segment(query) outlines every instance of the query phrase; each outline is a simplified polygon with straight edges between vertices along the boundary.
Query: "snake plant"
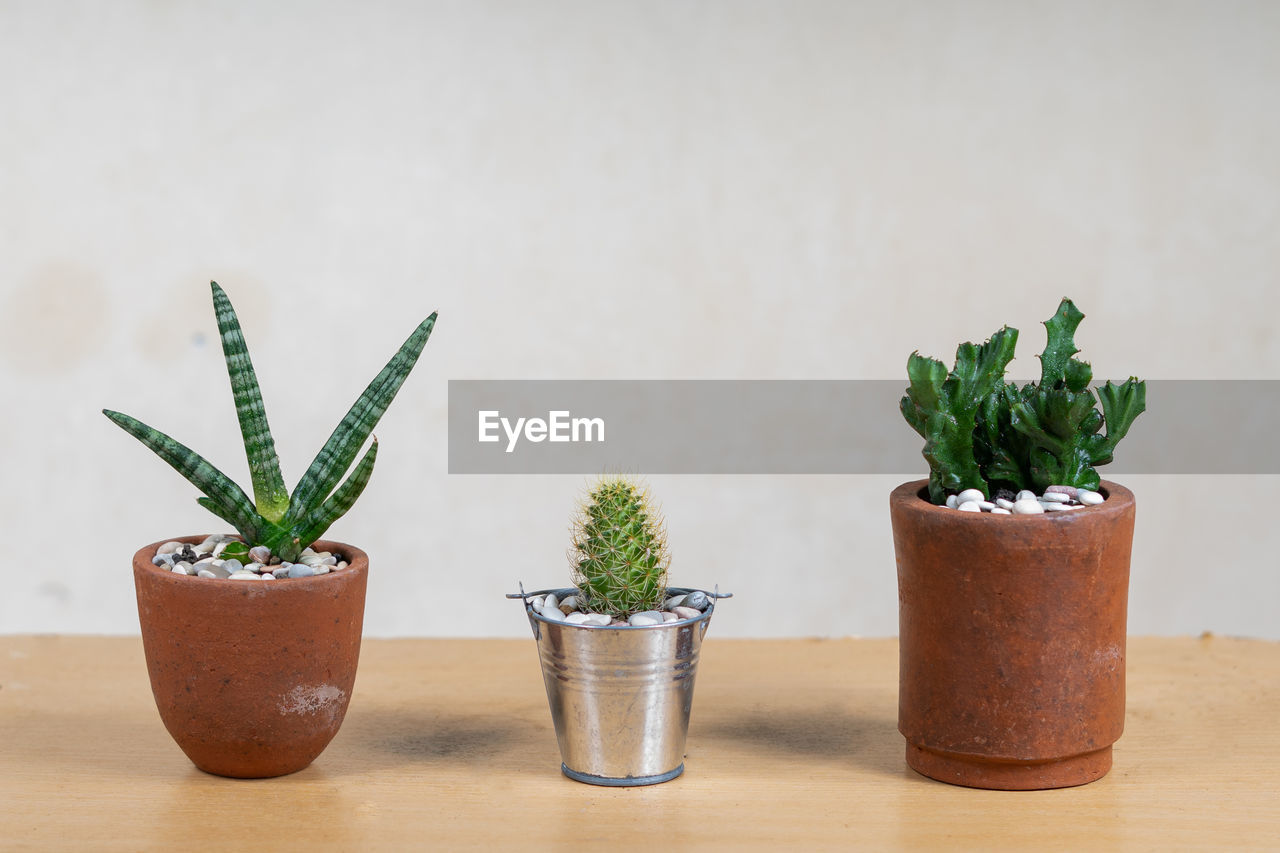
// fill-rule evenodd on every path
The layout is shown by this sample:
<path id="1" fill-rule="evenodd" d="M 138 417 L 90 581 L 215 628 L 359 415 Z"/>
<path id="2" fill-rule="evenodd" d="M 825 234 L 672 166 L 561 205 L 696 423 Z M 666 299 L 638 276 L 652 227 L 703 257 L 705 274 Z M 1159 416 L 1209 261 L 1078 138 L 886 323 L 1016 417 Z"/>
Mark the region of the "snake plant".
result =
<path id="1" fill-rule="evenodd" d="M 253 500 L 230 478 L 198 454 L 176 440 L 130 416 L 104 408 L 107 417 L 147 446 L 204 494 L 196 501 L 232 526 L 242 536 L 246 547 L 265 546 L 282 560 L 292 561 L 353 506 L 370 479 L 378 449 L 376 436 L 348 478 L 339 484 L 367 439 L 414 366 L 432 330 L 437 314 L 433 313 L 420 324 L 342 418 L 291 494 L 286 489 L 255 373 L 237 315 L 227 295 L 216 282 L 211 282 L 214 307 L 254 492 Z"/>
<path id="2" fill-rule="evenodd" d="M 909 387 L 899 406 L 906 420 L 926 441 L 923 454 L 930 465 L 929 498 L 942 505 L 949 495 L 974 487 L 990 497 L 997 488 L 1044 490 L 1052 484 L 1097 489 L 1101 480 L 1094 466 L 1111 462 L 1114 449 L 1146 406 L 1146 384 L 1133 377 L 1118 385 L 1109 381 L 1096 389 L 1102 411 L 1095 409 L 1091 365 L 1075 358 L 1074 334 L 1084 315 L 1065 297 L 1053 317 L 1044 323 L 1049 338 L 1041 357 L 1041 379 L 1020 387 L 1002 378 L 1013 355 L 1019 331 L 1005 326 L 983 344 L 963 343 L 957 348 L 955 365 L 949 373 L 942 362 L 913 352 L 908 361 Z"/>

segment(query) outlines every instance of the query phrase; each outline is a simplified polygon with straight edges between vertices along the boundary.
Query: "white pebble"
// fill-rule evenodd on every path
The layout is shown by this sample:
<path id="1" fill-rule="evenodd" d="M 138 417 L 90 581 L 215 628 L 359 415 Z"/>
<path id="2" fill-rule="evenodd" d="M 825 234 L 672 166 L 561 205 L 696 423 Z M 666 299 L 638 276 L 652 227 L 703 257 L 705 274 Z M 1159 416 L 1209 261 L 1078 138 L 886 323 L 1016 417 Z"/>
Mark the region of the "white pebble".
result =
<path id="1" fill-rule="evenodd" d="M 526 604 L 536 610 L 541 608 L 543 597 L 539 595 L 535 595 L 526 599 Z"/>
<path id="2" fill-rule="evenodd" d="M 976 501 L 965 501 L 967 502 L 960 503 L 957 509 L 964 512 L 976 512 L 980 513 L 981 509 Z"/>
<path id="3" fill-rule="evenodd" d="M 956 496 L 958 505 L 962 505 L 967 502 L 971 501 L 975 502 L 985 500 L 986 496 L 981 490 L 975 489 L 967 489 L 962 491 Z"/>
<path id="4" fill-rule="evenodd" d="M 1011 510 L 1014 502 L 1003 498 L 997 498 L 994 502 L 998 508 L 1001 508 L 1007 510 Z"/>
<path id="5" fill-rule="evenodd" d="M 269 573 L 263 573 L 257 576 L 263 580 L 275 580 L 276 578 L 274 575 L 268 572 Z"/>
<path id="6" fill-rule="evenodd" d="M 680 606 L 672 608 L 672 612 L 681 618 L 688 619 L 693 619 L 702 615 L 702 611 L 691 608 Z"/>
<path id="7" fill-rule="evenodd" d="M 340 560 L 337 564 L 335 568 L 338 570 L 340 570 L 348 568 L 349 564 L 346 560 Z"/>
<path id="8" fill-rule="evenodd" d="M 1011 510 L 1009 509 L 998 506 L 991 510 L 991 514 L 1012 514 Z"/>
<path id="9" fill-rule="evenodd" d="M 1033 500 L 1037 498 L 1036 493 L 1025 489 L 1018 492 L 1015 498 L 1015 502 L 1025 500 Z"/>
<path id="10" fill-rule="evenodd" d="M 947 496 L 945 505 L 949 508 L 954 509 L 958 507 L 958 500 L 956 495 L 952 494 Z"/>
<path id="11" fill-rule="evenodd" d="M 330 572 L 330 567 L 326 565 L 320 565 L 312 568 L 313 575 L 322 575 L 326 574 Z"/>
<path id="12" fill-rule="evenodd" d="M 672 612 L 663 612 L 663 622 L 668 623 L 680 621 L 681 617 L 676 614 Z"/>
<path id="13" fill-rule="evenodd" d="M 190 568 L 184 568 L 182 564 L 178 564 L 172 569 L 172 573 L 176 574 L 185 575 L 190 575 L 191 573 Z"/>
<path id="14" fill-rule="evenodd" d="M 582 614 L 587 617 L 587 624 L 599 626 L 608 626 L 613 622 L 613 618 L 607 614 L 597 613 Z"/>
<path id="15" fill-rule="evenodd" d="M 197 572 L 198 576 L 202 578 L 216 579 L 219 577 L 211 572 L 207 570 L 201 570 Z"/>
<path id="16" fill-rule="evenodd" d="M 1020 499 L 1015 502 L 1011 510 L 1012 514 L 1043 514 L 1045 510 L 1038 500 L 1033 497 L 1029 499 Z"/>
<path id="17" fill-rule="evenodd" d="M 653 616 L 640 613 L 631 616 L 627 623 L 633 626 L 640 626 L 660 624 L 661 618 L 654 618 Z"/>
<path id="18" fill-rule="evenodd" d="M 1098 492 L 1085 489 L 1078 489 L 1076 499 L 1082 504 L 1087 505 L 1095 505 L 1103 503 L 1105 500 L 1104 496 Z"/>
<path id="19" fill-rule="evenodd" d="M 230 575 L 230 579 L 245 579 L 258 580 L 260 576 L 250 572 L 242 572 L 235 572 Z"/>
<path id="20" fill-rule="evenodd" d="M 180 561 L 173 566 L 172 571 L 177 572 L 180 570 L 182 574 L 191 574 L 193 567 L 190 563 L 184 561 Z"/>
<path id="21" fill-rule="evenodd" d="M 1084 507 L 1080 505 L 1074 505 L 1058 503 L 1045 503 L 1043 505 L 1045 510 L 1051 512 L 1065 511 L 1083 509 Z"/>
<path id="22" fill-rule="evenodd" d="M 584 613 L 575 611 L 567 615 L 564 620 L 566 623 L 573 624 L 584 624 L 589 621 L 589 617 Z"/>
<path id="23" fill-rule="evenodd" d="M 1062 504 L 1070 502 L 1071 498 L 1067 494 L 1059 492 L 1047 492 L 1039 499 L 1042 501 L 1048 503 L 1057 503 Z"/>
<path id="24" fill-rule="evenodd" d="M 557 608 L 544 606 L 539 612 L 544 618 L 550 621 L 565 621 L 565 615 Z"/>
<path id="25" fill-rule="evenodd" d="M 179 551 L 182 547 L 182 543 L 173 541 L 162 544 L 157 550 L 157 555 L 171 554 Z"/>
<path id="26" fill-rule="evenodd" d="M 577 611 L 578 604 L 576 596 L 570 595 L 560 602 L 559 607 L 563 612 Z"/>
<path id="27" fill-rule="evenodd" d="M 993 502 L 983 501 L 977 501 L 976 503 L 981 511 L 988 512 L 992 511 L 996 506 Z"/>
<path id="28" fill-rule="evenodd" d="M 552 593 L 548 593 L 545 597 L 542 604 L 542 609 L 557 609 L 559 604 L 557 597 Z"/>

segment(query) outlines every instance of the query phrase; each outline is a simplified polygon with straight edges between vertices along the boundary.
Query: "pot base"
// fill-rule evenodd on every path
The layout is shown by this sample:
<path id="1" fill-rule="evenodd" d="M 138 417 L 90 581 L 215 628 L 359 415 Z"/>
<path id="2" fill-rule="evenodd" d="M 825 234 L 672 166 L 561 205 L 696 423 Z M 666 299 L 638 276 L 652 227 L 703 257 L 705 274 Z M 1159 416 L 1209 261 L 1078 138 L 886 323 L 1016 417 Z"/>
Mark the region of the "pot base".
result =
<path id="1" fill-rule="evenodd" d="M 908 743 L 906 747 L 906 761 L 913 770 L 932 779 L 965 787 L 999 790 L 1037 790 L 1072 787 L 1090 783 L 1106 775 L 1112 765 L 1112 749 L 1110 745 L 1096 751 L 1045 762 L 1021 762 L 1001 761 L 975 756 L 937 751 Z"/>
<path id="2" fill-rule="evenodd" d="M 673 770 L 655 775 L 635 777 L 608 777 L 574 771 L 562 762 L 562 771 L 565 776 L 576 781 L 595 785 L 613 787 L 622 787 L 643 786 L 657 784 L 669 781 L 681 775 L 685 771 L 683 762 Z"/>

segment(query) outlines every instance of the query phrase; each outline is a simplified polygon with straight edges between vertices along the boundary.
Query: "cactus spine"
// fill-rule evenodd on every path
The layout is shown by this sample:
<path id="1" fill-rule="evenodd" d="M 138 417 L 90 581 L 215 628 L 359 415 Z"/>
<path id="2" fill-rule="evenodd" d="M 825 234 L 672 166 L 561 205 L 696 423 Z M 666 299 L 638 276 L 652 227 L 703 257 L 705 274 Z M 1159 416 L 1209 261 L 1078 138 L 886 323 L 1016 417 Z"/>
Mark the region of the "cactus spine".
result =
<path id="1" fill-rule="evenodd" d="M 570 558 L 574 582 L 583 598 L 580 606 L 584 609 L 624 618 L 636 612 L 660 608 L 666 596 L 670 556 L 667 550 L 665 524 L 645 488 L 624 477 L 604 476 L 591 488 L 573 523 Z"/>

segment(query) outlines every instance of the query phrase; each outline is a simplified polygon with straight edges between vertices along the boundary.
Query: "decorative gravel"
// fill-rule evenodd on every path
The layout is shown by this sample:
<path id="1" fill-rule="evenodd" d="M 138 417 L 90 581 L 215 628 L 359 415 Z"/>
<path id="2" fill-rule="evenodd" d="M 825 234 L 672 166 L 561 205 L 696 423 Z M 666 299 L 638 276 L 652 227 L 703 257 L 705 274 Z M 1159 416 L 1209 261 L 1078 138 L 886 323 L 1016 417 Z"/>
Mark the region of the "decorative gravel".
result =
<path id="1" fill-rule="evenodd" d="M 703 591 L 693 591 L 686 594 L 675 595 L 667 599 L 660 610 L 643 611 L 632 615 L 626 620 L 604 614 L 579 610 L 577 595 L 570 595 L 561 600 L 553 593 L 529 596 L 525 600 L 538 614 L 549 620 L 591 627 L 645 626 L 696 619 L 702 615 L 710 604 L 710 597 Z"/>
<path id="2" fill-rule="evenodd" d="M 1068 486 L 1050 485 L 1043 495 L 1036 495 L 1033 491 L 1023 490 L 1016 493 L 1005 489 L 998 490 L 991 502 L 979 489 L 969 489 L 947 497 L 946 506 L 961 511 L 1008 515 L 1029 515 L 1076 510 L 1103 503 L 1106 499 L 1100 492 Z"/>
<path id="3" fill-rule="evenodd" d="M 252 580 L 271 580 L 310 577 L 347 569 L 348 562 L 327 551 L 317 552 L 310 548 L 304 549 L 296 562 L 283 562 L 262 545 L 250 549 L 245 561 L 235 558 L 222 559 L 222 555 L 230 543 L 243 543 L 238 537 L 216 534 L 195 545 L 177 542 L 167 542 L 160 547 L 152 561 L 157 566 L 173 573 L 211 579 Z"/>

